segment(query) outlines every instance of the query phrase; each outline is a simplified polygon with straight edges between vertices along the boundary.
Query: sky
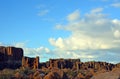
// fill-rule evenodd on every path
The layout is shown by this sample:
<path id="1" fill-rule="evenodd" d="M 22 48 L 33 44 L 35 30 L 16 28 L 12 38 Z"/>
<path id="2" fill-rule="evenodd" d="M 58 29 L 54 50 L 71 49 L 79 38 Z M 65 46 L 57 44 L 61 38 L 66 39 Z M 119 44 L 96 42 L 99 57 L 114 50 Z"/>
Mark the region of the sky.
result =
<path id="1" fill-rule="evenodd" d="M 113 63 L 119 63 L 120 61 L 120 0 L 66 0 L 0 0 L 0 46 L 11 46 L 20 47 L 24 49 L 24 55 L 27 56 L 33 57 L 38 56 L 40 57 L 40 62 L 48 61 L 51 58 L 80 58 L 82 62 L 91 61 L 103 61 Z"/>

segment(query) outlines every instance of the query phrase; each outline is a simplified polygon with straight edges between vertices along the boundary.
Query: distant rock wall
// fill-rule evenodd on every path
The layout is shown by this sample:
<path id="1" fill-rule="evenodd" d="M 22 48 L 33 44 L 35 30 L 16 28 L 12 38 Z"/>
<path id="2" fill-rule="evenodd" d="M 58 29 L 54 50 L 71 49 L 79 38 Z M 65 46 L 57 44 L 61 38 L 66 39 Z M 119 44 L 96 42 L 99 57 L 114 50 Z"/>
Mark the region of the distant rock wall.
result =
<path id="1" fill-rule="evenodd" d="M 111 71 L 115 66 L 115 65 L 110 63 L 104 62 L 96 62 L 92 61 L 94 62 L 87 62 L 83 63 L 83 62 L 76 63 L 76 64 L 79 70 L 80 69 L 87 69 L 85 70 L 92 68 L 90 69 L 99 70 L 103 69 L 106 70 Z"/>
<path id="2" fill-rule="evenodd" d="M 21 66 L 21 62 L 23 55 L 23 49 L 21 48 L 12 47 L 8 47 L 0 46 L 0 69 L 7 68 L 13 68 L 13 69 L 17 68 Z"/>
<path id="3" fill-rule="evenodd" d="M 39 68 L 39 57 L 37 56 L 36 58 L 24 57 L 22 59 L 22 67 L 26 68 L 37 69 Z"/>
<path id="4" fill-rule="evenodd" d="M 103 69 L 109 71 L 111 71 L 115 66 L 115 65 L 110 63 L 104 62 L 97 62 L 93 61 L 89 62 L 81 62 L 80 59 L 50 59 L 48 62 L 44 63 L 40 63 L 40 66 L 42 66 L 41 69 L 42 67 L 53 69 L 51 68 L 65 69 L 66 67 L 66 69 L 70 68 L 68 69 L 80 70 L 81 69 L 86 70 L 90 69 L 99 70 Z"/>
<path id="5" fill-rule="evenodd" d="M 44 62 L 44 64 L 45 65 L 41 64 L 42 65 L 46 67 L 51 68 L 60 68 L 58 69 L 70 68 L 71 69 L 75 67 L 76 69 L 76 64 L 74 63 L 80 62 L 80 59 L 64 59 L 60 58 L 62 59 L 50 59 L 46 64 L 46 66 Z"/>

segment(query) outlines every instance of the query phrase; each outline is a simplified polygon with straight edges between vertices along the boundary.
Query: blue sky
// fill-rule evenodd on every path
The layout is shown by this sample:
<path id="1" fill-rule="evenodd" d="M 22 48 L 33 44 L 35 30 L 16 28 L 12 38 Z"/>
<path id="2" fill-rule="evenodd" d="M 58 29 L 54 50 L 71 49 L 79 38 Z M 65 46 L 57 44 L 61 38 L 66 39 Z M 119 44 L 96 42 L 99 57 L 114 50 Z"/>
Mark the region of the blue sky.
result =
<path id="1" fill-rule="evenodd" d="M 114 63 L 120 62 L 120 30 L 120 1 L 118 0 L 80 0 L 76 1 L 72 0 L 0 0 L 0 35 L 1 33 L 0 41 L 0 45 L 10 46 L 8 45 L 10 45 L 23 48 L 25 53 L 25 56 L 29 56 L 33 57 L 37 55 L 41 57 L 41 61 L 45 61 L 49 59 L 50 58 L 79 58 L 83 61 L 94 61 L 92 60 L 101 61 L 105 61 L 109 62 Z"/>

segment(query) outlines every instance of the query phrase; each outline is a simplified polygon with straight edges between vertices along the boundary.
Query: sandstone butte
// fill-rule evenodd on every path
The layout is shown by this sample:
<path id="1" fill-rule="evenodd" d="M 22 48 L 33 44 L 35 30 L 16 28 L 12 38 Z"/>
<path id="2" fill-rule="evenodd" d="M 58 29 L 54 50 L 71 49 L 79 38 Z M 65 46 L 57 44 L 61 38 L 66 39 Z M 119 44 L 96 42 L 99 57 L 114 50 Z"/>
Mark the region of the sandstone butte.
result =
<path id="1" fill-rule="evenodd" d="M 40 63 L 39 61 L 39 57 L 38 56 L 34 58 L 26 57 L 24 55 L 23 50 L 22 48 L 10 47 L 10 46 L 8 47 L 0 46 L 0 69 L 8 68 L 15 69 L 19 68 L 20 67 L 28 67 L 32 69 L 47 68 L 49 69 L 54 68 L 65 69 L 65 68 L 69 69 L 67 68 L 72 69 L 86 69 L 91 68 L 99 70 L 102 69 L 108 70 L 112 70 L 116 65 L 114 64 L 103 62 L 93 62 L 95 61 L 88 62 L 84 62 L 84 63 L 79 60 L 81 59 L 62 59 L 64 58 L 56 59 L 48 59 L 50 60 L 44 63 Z"/>

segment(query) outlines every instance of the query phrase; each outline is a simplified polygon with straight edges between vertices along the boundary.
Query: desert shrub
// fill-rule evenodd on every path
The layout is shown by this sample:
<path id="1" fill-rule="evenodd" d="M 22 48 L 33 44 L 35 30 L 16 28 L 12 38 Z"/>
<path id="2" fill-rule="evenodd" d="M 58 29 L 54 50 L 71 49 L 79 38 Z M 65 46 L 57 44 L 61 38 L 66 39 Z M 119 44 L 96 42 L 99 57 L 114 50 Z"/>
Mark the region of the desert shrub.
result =
<path id="1" fill-rule="evenodd" d="M 48 68 L 45 68 L 41 69 L 42 73 L 46 74 L 46 75 L 52 70 L 46 69 Z"/>
<path id="2" fill-rule="evenodd" d="M 34 74 L 35 70 L 33 69 L 27 68 L 23 68 L 21 67 L 20 69 L 16 69 L 15 72 L 14 77 L 16 78 L 20 77 L 18 78 L 27 79 L 32 79 L 32 75 Z"/>
<path id="3" fill-rule="evenodd" d="M 0 79 L 9 79 L 13 76 L 12 75 L 6 74 L 2 74 L 1 76 L 0 74 Z"/>
<path id="4" fill-rule="evenodd" d="M 48 70 L 44 71 L 44 74 L 48 74 L 50 71 L 51 70 Z"/>
<path id="5" fill-rule="evenodd" d="M 22 74 L 18 72 L 14 74 L 15 79 L 16 78 L 20 78 L 21 79 L 23 76 L 23 74 Z"/>
<path id="6" fill-rule="evenodd" d="M 21 69 L 17 69 L 16 72 L 19 72 L 26 75 L 30 74 L 35 72 L 36 70 L 28 68 L 19 68 Z"/>
<path id="7" fill-rule="evenodd" d="M 5 69 L 1 71 L 0 74 L 0 79 L 9 79 L 13 76 L 14 72 L 14 70 L 9 69 Z"/>
<path id="8" fill-rule="evenodd" d="M 77 71 L 68 70 L 66 73 L 68 76 L 76 77 L 78 73 Z"/>

